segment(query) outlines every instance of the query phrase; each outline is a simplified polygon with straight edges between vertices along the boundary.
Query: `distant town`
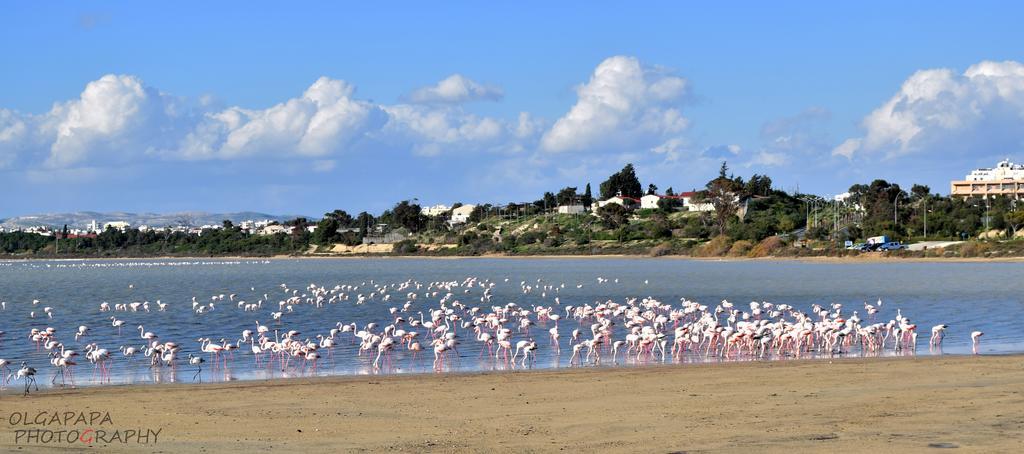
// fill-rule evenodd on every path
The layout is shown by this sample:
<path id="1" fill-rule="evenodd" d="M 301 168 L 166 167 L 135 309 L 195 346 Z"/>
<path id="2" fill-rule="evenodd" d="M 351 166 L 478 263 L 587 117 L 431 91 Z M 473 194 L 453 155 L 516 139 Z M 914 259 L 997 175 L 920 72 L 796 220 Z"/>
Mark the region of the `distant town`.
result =
<path id="1" fill-rule="evenodd" d="M 851 186 L 848 191 L 829 197 L 785 192 L 773 187 L 770 177 L 756 174 L 747 179 L 731 174 L 723 161 L 719 174 L 699 190 L 676 192 L 670 187 L 662 191 L 653 183 L 643 187 L 631 164 L 610 176 L 594 192 L 589 184 L 547 192 L 536 201 L 500 204 L 439 204 L 424 206 L 407 199 L 378 215 L 363 212 L 353 216 L 339 208 L 317 219 L 247 213 L 248 218 L 211 222 L 209 213 L 201 225 L 193 214 L 156 218 L 165 225 L 134 224 L 128 219 L 91 220 L 82 224 L 20 226 L 34 217 L 23 217 L 0 224 L 0 252 L 9 255 L 210 255 L 275 255 L 279 254 L 332 255 L 389 253 L 431 255 L 532 254 L 627 254 L 721 256 L 844 255 L 872 252 L 926 256 L 1006 255 L 1018 249 L 1005 244 L 1018 238 L 1024 223 L 1024 208 L 1016 203 L 1024 193 L 1024 167 L 1004 159 L 991 168 L 974 169 L 962 180 L 952 180 L 948 196 L 933 193 L 929 187 L 915 184 L 908 190 L 882 180 Z"/>

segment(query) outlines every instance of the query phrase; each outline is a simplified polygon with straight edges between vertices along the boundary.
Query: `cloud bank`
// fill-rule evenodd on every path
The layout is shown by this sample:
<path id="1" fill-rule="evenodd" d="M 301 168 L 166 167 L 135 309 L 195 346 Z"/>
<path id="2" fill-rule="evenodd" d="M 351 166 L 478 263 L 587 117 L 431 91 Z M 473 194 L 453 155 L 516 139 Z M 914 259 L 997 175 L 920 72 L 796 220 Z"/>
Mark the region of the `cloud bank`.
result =
<path id="1" fill-rule="evenodd" d="M 833 154 L 851 159 L 878 156 L 885 158 L 900 157 L 922 153 L 962 156 L 980 153 L 1016 152 L 1024 142 L 1024 128 L 1020 128 L 1024 120 L 1024 65 L 1014 61 L 984 61 L 970 67 L 960 75 L 949 69 L 929 69 L 917 71 L 904 82 L 896 94 L 865 117 L 861 123 L 863 135 L 847 139 L 833 149 Z"/>
<path id="2" fill-rule="evenodd" d="M 504 94 L 500 87 L 480 84 L 459 74 L 453 74 L 433 86 L 421 88 L 411 93 L 408 97 L 413 103 L 461 103 L 480 100 L 497 101 L 501 100 Z"/>
<path id="3" fill-rule="evenodd" d="M 577 92 L 578 100 L 567 113 L 556 121 L 551 129 L 545 133 L 541 140 L 541 146 L 545 151 L 558 152 L 604 149 L 619 146 L 641 144 L 653 145 L 685 130 L 690 121 L 681 114 L 680 106 L 688 90 L 688 81 L 657 68 L 644 67 L 635 57 L 615 56 L 605 60 L 597 66 L 588 82 L 578 87 Z"/>
<path id="4" fill-rule="evenodd" d="M 327 172 L 334 169 L 338 158 L 350 152 L 375 149 L 404 150 L 416 156 L 435 156 L 452 153 L 490 153 L 509 154 L 577 151 L 620 152 L 616 147 L 637 148 L 677 159 L 689 121 L 680 110 L 688 91 L 688 81 L 662 68 L 646 66 L 633 57 L 613 56 L 598 64 L 588 82 L 578 87 L 576 103 L 553 124 L 526 111 L 511 119 L 477 115 L 464 105 L 476 101 L 501 101 L 505 93 L 500 87 L 480 83 L 456 73 L 430 86 L 415 89 L 398 104 L 378 104 L 357 98 L 354 84 L 322 76 L 297 96 L 265 108 L 216 107 L 205 98 L 185 99 L 149 86 L 137 76 L 109 74 L 87 84 L 78 98 L 56 103 L 48 112 L 30 115 L 0 108 L 0 166 L 41 170 L 74 169 L 151 160 L 190 161 L 258 159 L 306 159 L 314 171 Z"/>

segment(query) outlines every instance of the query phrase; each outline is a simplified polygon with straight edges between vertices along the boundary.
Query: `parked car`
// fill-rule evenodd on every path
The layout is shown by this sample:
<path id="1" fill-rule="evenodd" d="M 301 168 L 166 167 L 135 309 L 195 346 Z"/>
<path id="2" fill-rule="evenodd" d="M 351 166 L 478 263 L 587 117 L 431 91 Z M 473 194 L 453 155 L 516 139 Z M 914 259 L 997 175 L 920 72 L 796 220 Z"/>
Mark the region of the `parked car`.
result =
<path id="1" fill-rule="evenodd" d="M 858 243 L 850 246 L 845 249 L 851 250 L 854 250 L 863 251 L 866 244 L 864 243 Z"/>
<path id="2" fill-rule="evenodd" d="M 881 244 L 878 248 L 878 250 L 883 251 L 890 251 L 904 249 L 907 247 L 899 242 L 888 242 Z"/>

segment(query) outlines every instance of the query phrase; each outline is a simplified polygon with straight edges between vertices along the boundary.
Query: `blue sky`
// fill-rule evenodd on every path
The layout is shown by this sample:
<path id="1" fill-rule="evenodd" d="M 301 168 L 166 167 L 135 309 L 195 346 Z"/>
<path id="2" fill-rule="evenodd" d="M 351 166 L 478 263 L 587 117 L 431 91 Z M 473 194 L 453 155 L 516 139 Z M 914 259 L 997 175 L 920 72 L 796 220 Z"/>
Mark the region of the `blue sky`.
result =
<path id="1" fill-rule="evenodd" d="M 131 2 L 61 2 L 40 6 L 25 2 L 0 6 L 0 43 L 5 69 L 0 74 L 0 189 L 10 195 L 0 205 L 0 217 L 39 212 L 91 210 L 158 211 L 259 211 L 316 215 L 333 209 L 381 211 L 400 199 L 417 197 L 421 203 L 530 201 L 566 185 L 597 184 L 627 162 L 635 162 L 642 181 L 680 190 L 698 187 L 714 175 L 723 158 L 738 175 L 769 174 L 779 187 L 829 195 L 877 177 L 908 184 L 920 181 L 945 194 L 950 180 L 1005 156 L 1024 161 L 1024 52 L 1019 5 L 1007 2 L 864 2 L 848 5 L 787 1 L 783 6 L 753 3 L 651 3 L 629 8 L 609 2 L 487 4 L 479 2 L 340 4 L 332 2 L 183 2 L 159 7 Z"/>

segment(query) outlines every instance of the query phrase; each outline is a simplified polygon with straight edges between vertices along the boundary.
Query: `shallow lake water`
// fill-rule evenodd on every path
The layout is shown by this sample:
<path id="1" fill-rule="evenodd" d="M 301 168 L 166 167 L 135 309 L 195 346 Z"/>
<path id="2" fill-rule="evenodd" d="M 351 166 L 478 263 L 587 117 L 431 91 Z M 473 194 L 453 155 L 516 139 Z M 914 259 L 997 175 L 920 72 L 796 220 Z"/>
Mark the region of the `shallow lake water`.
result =
<path id="1" fill-rule="evenodd" d="M 0 262 L 0 332 L 0 357 L 9 361 L 15 371 L 23 360 L 37 369 L 39 386 L 49 386 L 58 369 L 50 364 L 48 353 L 29 338 L 31 329 L 56 328 L 55 339 L 81 353 L 73 370 L 77 385 L 209 381 L 321 375 L 443 372 L 570 367 L 572 329 L 582 329 L 588 338 L 591 319 L 582 323 L 565 314 L 566 307 L 651 298 L 678 307 L 682 298 L 713 307 L 728 299 L 739 310 L 749 310 L 750 301 L 789 305 L 808 313 L 815 304 L 828 308 L 839 302 L 846 317 L 856 310 L 864 323 L 889 321 L 899 312 L 920 327 L 917 350 L 900 351 L 900 355 L 971 354 L 971 331 L 982 331 L 981 354 L 1010 353 L 1024 351 L 1024 286 L 1024 266 L 1014 263 L 812 263 L 796 261 L 704 261 L 665 259 L 388 259 L 317 259 L 12 261 Z M 332 350 L 320 350 L 316 368 L 297 359 L 282 370 L 279 363 L 257 365 L 248 343 L 216 361 L 200 350 L 199 337 L 236 343 L 243 330 L 256 330 L 257 321 L 268 328 L 271 339 L 291 330 L 300 331 L 296 338 L 315 341 L 340 324 L 356 323 L 358 331 L 373 321 L 378 332 L 398 318 L 428 320 L 448 291 L 428 288 L 431 282 L 457 282 L 445 302 L 480 308 L 482 313 L 511 302 L 523 308 L 548 307 L 561 314 L 559 348 L 552 345 L 548 331 L 556 322 L 538 318 L 528 334 L 513 325 L 512 343 L 532 337 L 537 343 L 536 358 L 525 365 L 494 358 L 472 330 L 461 327 L 470 317 L 453 324 L 459 341 L 457 352 L 437 367 L 426 330 L 399 324 L 401 329 L 420 331 L 423 350 L 416 357 L 404 347 L 394 349 L 389 360 L 374 368 L 375 350 L 358 355 L 358 340 L 350 333 L 338 333 Z M 174 341 L 181 347 L 175 367 L 152 367 L 142 352 L 129 361 L 118 350 L 122 345 L 143 349 L 149 341 L 140 337 L 139 324 L 163 342 Z M 600 368 L 655 363 L 755 360 L 754 356 L 710 357 L 692 352 L 678 357 L 603 357 Z M 311 295 L 310 285 L 331 289 L 344 285 L 333 302 L 279 305 L 291 296 Z M 101 380 L 83 353 L 90 342 L 110 351 L 109 377 Z M 931 326 L 949 324 L 941 353 L 927 348 Z M 102 304 L 148 303 L 149 309 L 101 312 Z M 198 367 L 188 364 L 189 353 L 204 357 L 201 376 L 195 377 Z M 611 339 L 622 339 L 628 331 L 620 322 L 613 329 Z M 884 302 L 870 321 L 863 304 L 877 305 Z M 259 311 L 245 311 L 244 305 L 264 300 Z M 74 339 L 80 325 L 88 327 L 87 336 Z M 111 316 L 125 323 L 119 332 L 111 323 Z M 388 285 L 388 299 L 374 290 Z M 195 312 L 193 299 L 206 310 Z M 467 278 L 475 278 L 474 286 L 465 286 Z M 159 312 L 157 300 L 168 306 Z M 898 354 L 887 348 L 881 355 Z M 283 312 L 277 322 L 271 314 Z"/>

